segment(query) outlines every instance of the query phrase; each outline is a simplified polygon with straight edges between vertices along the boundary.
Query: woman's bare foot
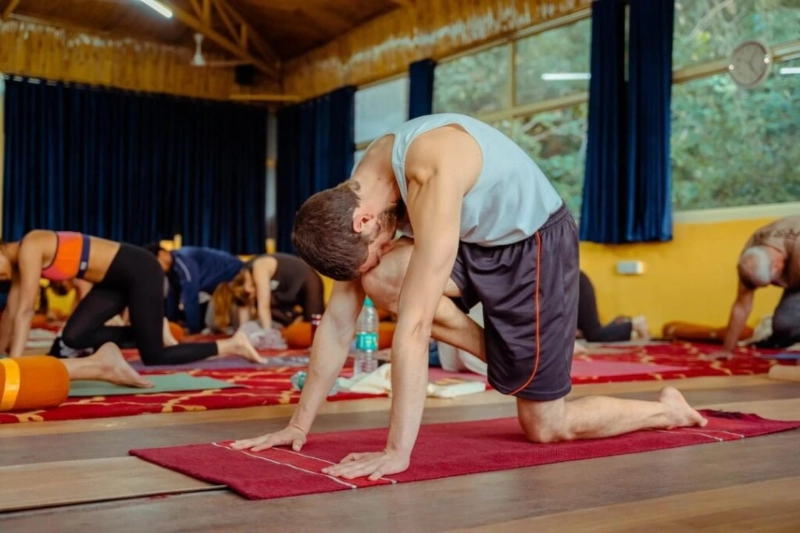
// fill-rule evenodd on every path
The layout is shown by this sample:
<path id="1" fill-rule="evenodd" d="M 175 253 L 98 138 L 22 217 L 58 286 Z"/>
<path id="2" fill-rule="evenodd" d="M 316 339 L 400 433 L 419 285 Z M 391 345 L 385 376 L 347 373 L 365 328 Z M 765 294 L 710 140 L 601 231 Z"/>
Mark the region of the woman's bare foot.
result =
<path id="1" fill-rule="evenodd" d="M 636 338 L 639 340 L 649 340 L 650 336 L 646 319 L 644 316 L 637 316 L 632 319 L 631 322 L 633 330 L 636 334 Z"/>
<path id="2" fill-rule="evenodd" d="M 690 406 L 681 393 L 675 387 L 666 387 L 660 392 L 659 402 L 663 404 L 667 411 L 667 416 L 669 420 L 669 427 L 684 427 L 697 426 L 704 427 L 708 422 L 702 415 Z"/>
<path id="3" fill-rule="evenodd" d="M 165 347 L 169 347 L 174 346 L 180 344 L 173 336 L 169 326 L 169 322 L 164 318 L 162 332 L 163 339 L 163 343 Z"/>
<path id="4" fill-rule="evenodd" d="M 217 341 L 219 354 L 234 354 L 242 357 L 249 361 L 260 364 L 264 362 L 255 349 L 246 335 L 242 332 L 238 332 L 228 339 Z"/>
<path id="5" fill-rule="evenodd" d="M 144 378 L 127 363 L 117 345 L 112 343 L 106 343 L 97 350 L 93 355 L 83 358 L 62 360 L 68 370 L 71 380 L 94 380 L 105 381 L 124 386 L 142 388 L 150 388 L 154 385 Z"/>

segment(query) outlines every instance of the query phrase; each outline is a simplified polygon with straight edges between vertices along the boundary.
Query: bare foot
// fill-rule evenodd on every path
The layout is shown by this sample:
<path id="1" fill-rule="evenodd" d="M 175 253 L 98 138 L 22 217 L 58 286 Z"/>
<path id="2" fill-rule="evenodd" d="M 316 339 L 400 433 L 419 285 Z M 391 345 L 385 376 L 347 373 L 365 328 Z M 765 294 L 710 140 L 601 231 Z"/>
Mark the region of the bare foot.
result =
<path id="1" fill-rule="evenodd" d="M 233 354 L 238 355 L 249 361 L 256 363 L 263 363 L 264 361 L 259 355 L 244 332 L 238 332 L 230 338 L 220 342 L 219 345 L 220 353 Z"/>
<path id="2" fill-rule="evenodd" d="M 169 347 L 178 345 L 179 343 L 173 336 L 169 326 L 169 322 L 165 319 L 163 323 L 163 343 L 165 347 Z"/>
<path id="3" fill-rule="evenodd" d="M 636 316 L 631 321 L 633 330 L 636 332 L 639 340 L 649 340 L 649 332 L 647 322 L 645 316 Z"/>
<path id="4" fill-rule="evenodd" d="M 680 392 L 675 387 L 665 387 L 660 394 L 659 401 L 665 406 L 669 420 L 669 428 L 697 426 L 703 427 L 709 422 L 700 415 L 701 414 L 691 407 Z"/>
<path id="5" fill-rule="evenodd" d="M 84 359 L 88 362 L 93 362 L 93 369 L 97 376 L 93 379 L 107 381 L 118 385 L 141 388 L 149 388 L 154 387 L 152 383 L 144 378 L 128 364 L 117 345 L 109 342 L 100 347 L 95 354 Z"/>
<path id="6" fill-rule="evenodd" d="M 585 355 L 589 354 L 589 350 L 584 346 L 576 341 L 574 345 L 573 355 Z"/>

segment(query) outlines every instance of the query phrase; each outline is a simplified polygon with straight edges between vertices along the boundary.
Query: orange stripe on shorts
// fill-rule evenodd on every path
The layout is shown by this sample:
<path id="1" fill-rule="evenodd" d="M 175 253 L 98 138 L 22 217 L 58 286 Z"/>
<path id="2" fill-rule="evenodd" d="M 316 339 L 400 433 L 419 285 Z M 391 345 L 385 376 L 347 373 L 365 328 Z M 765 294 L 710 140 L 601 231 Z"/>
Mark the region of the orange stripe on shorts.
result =
<path id="1" fill-rule="evenodd" d="M 533 380 L 537 372 L 540 358 L 540 317 L 539 294 L 541 263 L 541 237 L 538 231 L 535 234 L 537 242 L 536 278 L 535 287 L 535 307 L 536 329 L 536 352 L 534 368 L 530 377 L 523 385 L 511 393 L 512 396 L 517 394 L 528 386 Z"/>

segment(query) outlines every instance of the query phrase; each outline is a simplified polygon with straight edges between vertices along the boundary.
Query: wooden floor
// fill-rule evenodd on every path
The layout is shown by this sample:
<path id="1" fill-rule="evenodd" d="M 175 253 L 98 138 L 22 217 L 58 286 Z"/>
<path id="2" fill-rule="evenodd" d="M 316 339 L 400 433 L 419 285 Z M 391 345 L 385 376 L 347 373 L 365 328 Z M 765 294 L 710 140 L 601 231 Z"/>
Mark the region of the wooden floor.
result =
<path id="1" fill-rule="evenodd" d="M 221 487 L 209 485 L 126 455 L 130 448 L 176 445 L 253 436 L 282 427 L 294 407 L 282 406 L 190 413 L 148 415 L 115 419 L 0 425 L 0 532 L 44 532 L 291 531 L 577 531 L 581 532 L 662 531 L 800 531 L 800 431 L 725 443 L 574 462 L 371 489 L 257 502 L 248 501 Z M 800 419 L 800 385 L 761 377 L 698 378 L 676 382 L 694 406 L 750 412 L 777 419 Z M 514 401 L 493 392 L 451 400 L 429 400 L 424 422 L 458 421 L 514 416 Z M 328 403 L 313 430 L 320 432 L 385 426 L 388 418 L 388 399 Z M 664 382 L 640 382 L 575 387 L 573 396 L 603 393 L 626 398 L 653 399 Z"/>

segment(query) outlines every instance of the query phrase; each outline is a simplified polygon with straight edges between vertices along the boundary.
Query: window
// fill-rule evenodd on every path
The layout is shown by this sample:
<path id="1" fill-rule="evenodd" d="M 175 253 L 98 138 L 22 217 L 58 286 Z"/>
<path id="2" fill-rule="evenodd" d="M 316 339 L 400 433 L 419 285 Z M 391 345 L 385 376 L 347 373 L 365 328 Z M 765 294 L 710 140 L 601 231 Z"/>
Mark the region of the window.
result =
<path id="1" fill-rule="evenodd" d="M 440 62 L 435 71 L 434 112 L 456 112 L 474 116 L 499 129 L 525 150 L 551 181 L 576 218 L 580 213 L 584 173 L 591 43 L 591 22 L 588 10 L 563 21 L 563 25 L 471 54 Z"/>
<path id="2" fill-rule="evenodd" d="M 713 61 L 729 57 L 734 48 L 744 40 L 757 38 L 775 50 L 795 47 L 785 45 L 795 42 L 800 48 L 800 0 L 677 0 L 673 52 L 675 82 L 672 93 L 671 153 L 673 181 L 673 203 L 676 210 L 702 209 L 800 201 L 800 152 L 795 148 L 800 134 L 800 75 L 793 74 L 800 65 L 799 54 L 778 56 L 766 81 L 755 89 L 741 89 L 730 79 L 723 62 Z M 684 77 L 685 67 L 690 67 L 694 75 Z"/>
<path id="3" fill-rule="evenodd" d="M 408 76 L 358 90 L 355 95 L 355 143 L 360 146 L 366 144 L 392 130 L 406 121 L 408 114 L 408 103 L 409 81 Z"/>
<path id="4" fill-rule="evenodd" d="M 478 115 L 511 107 L 511 60 L 510 45 L 501 45 L 439 64 L 435 69 L 433 113 L 450 112 L 472 115 Z"/>
<path id="5" fill-rule="evenodd" d="M 737 44 L 746 39 L 760 39 L 770 46 L 791 41 L 800 38 L 800 1 L 796 0 L 676 0 L 675 5 L 675 15 L 673 45 L 673 67 L 678 68 L 729 56 Z"/>
<path id="6" fill-rule="evenodd" d="M 751 90 L 738 89 L 726 72 L 674 86 L 672 100 L 672 151 L 673 199 L 676 210 L 698 209 L 800 201 L 800 152 L 797 148 L 797 141 L 800 137 L 800 75 L 782 74 L 792 67 L 800 67 L 800 60 L 777 64 L 764 85 Z"/>
<path id="7" fill-rule="evenodd" d="M 584 173 L 586 133 L 587 129 L 588 104 L 583 103 L 576 106 L 540 113 L 533 116 L 501 121 L 491 124 L 504 133 L 525 150 L 551 181 L 573 214 L 579 215 L 581 208 Z"/>
<path id="8" fill-rule="evenodd" d="M 522 39 L 516 43 L 515 67 L 516 71 L 516 104 L 526 104 L 560 97 L 589 90 L 591 19 L 585 19 L 576 23 Z"/>

